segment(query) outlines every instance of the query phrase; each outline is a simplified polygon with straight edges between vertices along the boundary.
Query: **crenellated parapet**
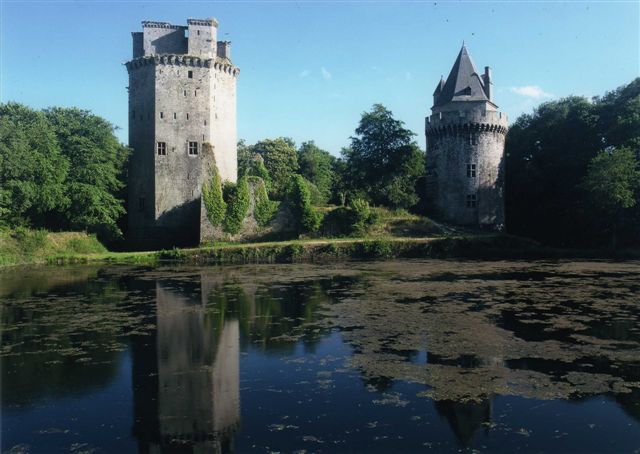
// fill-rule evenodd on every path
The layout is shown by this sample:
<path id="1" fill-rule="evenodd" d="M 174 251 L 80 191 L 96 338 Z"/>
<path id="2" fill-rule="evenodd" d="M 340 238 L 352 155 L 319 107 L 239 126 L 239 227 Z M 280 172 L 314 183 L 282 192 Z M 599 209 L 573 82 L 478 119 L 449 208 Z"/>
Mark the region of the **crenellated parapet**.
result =
<path id="1" fill-rule="evenodd" d="M 508 120 L 507 115 L 497 111 L 477 110 L 470 110 L 468 111 L 458 111 L 440 112 L 431 116 L 426 118 L 425 129 L 427 137 L 439 137 L 444 136 L 486 132 L 497 133 L 505 135 L 508 130 Z"/>
<path id="2" fill-rule="evenodd" d="M 168 65 L 194 67 L 202 67 L 209 68 L 235 76 L 239 76 L 240 69 L 232 64 L 229 59 L 225 58 L 205 59 L 187 55 L 154 55 L 150 56 L 146 56 L 133 59 L 125 63 L 126 68 L 130 72 L 144 66 L 155 65 Z"/>
<path id="3" fill-rule="evenodd" d="M 186 26 L 176 25 L 166 22 L 150 21 L 142 21 L 142 27 L 145 28 L 161 28 L 179 30 L 181 29 L 184 30 L 188 28 Z"/>

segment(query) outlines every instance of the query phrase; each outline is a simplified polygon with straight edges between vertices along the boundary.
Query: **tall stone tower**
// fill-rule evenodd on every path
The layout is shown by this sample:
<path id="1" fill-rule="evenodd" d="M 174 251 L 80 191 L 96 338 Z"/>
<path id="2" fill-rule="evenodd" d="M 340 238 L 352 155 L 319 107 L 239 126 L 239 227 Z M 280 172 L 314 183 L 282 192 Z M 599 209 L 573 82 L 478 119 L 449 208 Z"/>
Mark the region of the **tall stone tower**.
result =
<path id="1" fill-rule="evenodd" d="M 508 125 L 507 115 L 497 111 L 498 106 L 493 102 L 491 72 L 489 67 L 485 67 L 484 74 L 478 74 L 464 44 L 446 81 L 440 80 L 433 95 L 432 115 L 426 118 L 427 155 L 426 159 L 428 214 L 449 223 L 502 230 L 504 223 L 504 143 Z"/>
<path id="2" fill-rule="evenodd" d="M 230 60 L 230 42 L 216 40 L 218 22 L 214 19 L 189 19 L 186 26 L 160 22 L 142 21 L 143 32 L 133 32 L 133 59 L 126 63 L 129 76 L 129 145 L 133 150 L 129 166 L 128 238 L 139 247 L 197 244 L 206 216 L 202 216 L 201 187 L 211 165 L 216 164 L 223 180 L 237 181 L 236 80 L 240 70 Z"/>

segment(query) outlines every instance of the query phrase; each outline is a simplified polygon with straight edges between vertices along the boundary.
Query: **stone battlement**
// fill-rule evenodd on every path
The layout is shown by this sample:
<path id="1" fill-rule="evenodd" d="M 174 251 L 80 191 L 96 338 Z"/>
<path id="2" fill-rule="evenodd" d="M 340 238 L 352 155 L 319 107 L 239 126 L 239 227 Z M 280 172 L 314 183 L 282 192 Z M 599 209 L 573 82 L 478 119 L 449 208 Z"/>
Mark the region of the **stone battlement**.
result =
<path id="1" fill-rule="evenodd" d="M 187 26 L 173 25 L 172 24 L 167 22 L 149 21 L 142 21 L 142 27 L 145 28 L 161 28 L 178 30 L 181 29 L 187 29 Z"/>
<path id="2" fill-rule="evenodd" d="M 133 59 L 124 64 L 129 72 L 138 68 L 149 65 L 169 65 L 212 68 L 236 76 L 240 74 L 240 69 L 232 64 L 227 58 L 205 59 L 197 57 L 185 55 L 156 55 L 152 56 L 146 56 Z"/>
<path id="3" fill-rule="evenodd" d="M 218 25 L 218 21 L 214 18 L 210 18 L 208 19 L 188 19 L 187 22 L 188 25 L 209 26 L 212 26 L 217 27 Z"/>
<path id="4" fill-rule="evenodd" d="M 425 130 L 428 136 L 442 134 L 448 132 L 455 133 L 461 131 L 480 131 L 497 132 L 502 134 L 506 134 L 508 127 L 508 119 L 507 115 L 501 112 L 475 109 L 466 111 L 462 110 L 460 111 L 440 112 L 427 117 L 425 123 Z"/>

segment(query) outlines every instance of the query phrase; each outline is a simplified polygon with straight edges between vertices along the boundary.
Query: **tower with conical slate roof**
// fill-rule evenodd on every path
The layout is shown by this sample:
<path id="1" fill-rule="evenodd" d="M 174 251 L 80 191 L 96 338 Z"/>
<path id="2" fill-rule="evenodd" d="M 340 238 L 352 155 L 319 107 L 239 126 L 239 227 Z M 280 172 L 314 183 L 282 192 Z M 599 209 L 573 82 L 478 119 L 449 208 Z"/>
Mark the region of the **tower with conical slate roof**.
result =
<path id="1" fill-rule="evenodd" d="M 464 44 L 445 82 L 442 77 L 433 94 L 434 99 L 431 116 L 426 118 L 427 160 L 427 180 L 428 214 L 449 223 L 497 229 L 502 229 L 504 225 L 504 143 L 508 125 L 507 116 L 497 110 L 498 106 L 493 102 L 491 72 L 489 67 L 485 67 L 484 74 L 478 74 Z"/>

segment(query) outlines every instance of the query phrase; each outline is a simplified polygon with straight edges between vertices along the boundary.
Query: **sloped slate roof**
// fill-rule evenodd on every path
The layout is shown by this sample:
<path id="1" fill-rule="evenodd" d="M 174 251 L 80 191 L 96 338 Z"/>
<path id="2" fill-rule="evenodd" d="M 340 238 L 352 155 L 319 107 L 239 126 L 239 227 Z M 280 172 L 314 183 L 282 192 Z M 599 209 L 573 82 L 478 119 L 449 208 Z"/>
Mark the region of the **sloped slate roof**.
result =
<path id="1" fill-rule="evenodd" d="M 463 45 L 444 85 L 441 89 L 441 92 L 436 101 L 434 107 L 443 105 L 449 102 L 456 101 L 489 101 L 484 89 L 484 84 L 481 78 L 477 72 L 469 55 L 466 46 Z M 437 93 L 440 83 L 436 90 Z"/>

